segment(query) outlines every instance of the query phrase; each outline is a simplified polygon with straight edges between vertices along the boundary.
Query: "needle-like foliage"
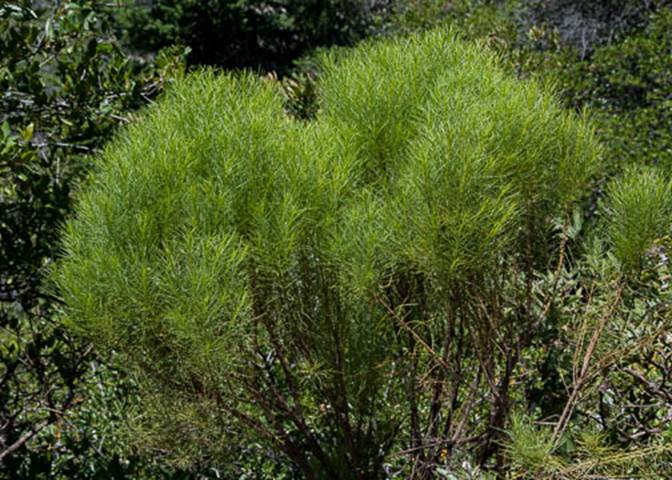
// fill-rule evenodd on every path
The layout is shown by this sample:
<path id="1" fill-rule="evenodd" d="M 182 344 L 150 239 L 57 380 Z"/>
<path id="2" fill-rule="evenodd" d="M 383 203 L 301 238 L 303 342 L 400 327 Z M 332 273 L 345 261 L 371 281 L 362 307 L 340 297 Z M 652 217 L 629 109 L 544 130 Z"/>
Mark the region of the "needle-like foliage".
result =
<path id="1" fill-rule="evenodd" d="M 650 248 L 654 245 L 654 241 L 670 233 L 670 225 L 672 218 L 672 182 L 664 178 L 663 173 L 653 168 L 632 168 L 621 178 L 616 179 L 610 186 L 608 207 L 609 221 L 609 238 L 612 244 L 614 253 L 625 268 L 630 269 L 639 266 L 641 260 Z"/>
<path id="2" fill-rule="evenodd" d="M 537 269 L 549 269 L 558 245 L 552 227 L 589 193 L 590 180 L 599 165 L 599 148 L 585 119 L 560 109 L 547 87 L 506 76 L 489 50 L 460 40 L 453 32 L 437 31 L 420 36 L 362 45 L 344 56 L 327 58 L 319 90 L 320 111 L 312 122 L 299 122 L 284 115 L 281 97 L 272 82 L 246 74 L 196 73 L 185 79 L 103 152 L 98 170 L 79 195 L 77 214 L 65 227 L 64 258 L 53 275 L 65 304 L 66 322 L 101 347 L 123 352 L 150 397 L 174 400 L 156 402 L 174 423 L 187 419 L 184 428 L 169 428 L 172 445 L 180 431 L 189 442 L 189 418 L 210 412 L 197 428 L 213 428 L 212 442 L 186 449 L 192 455 L 222 456 L 220 436 L 227 431 L 233 444 L 244 434 L 283 452 L 307 478 L 382 478 L 384 458 L 401 435 L 409 435 L 424 461 L 438 455 L 434 439 L 442 433 L 460 441 L 465 427 L 479 421 L 487 423 L 482 456 L 489 458 L 507 410 L 505 398 L 510 372 L 538 322 L 533 317 L 531 282 Z M 492 389 L 492 409 L 469 419 L 468 383 Z M 450 394 L 438 387 L 450 372 L 456 384 Z M 522 291 L 509 306 L 502 298 L 517 287 Z M 427 388 L 415 382 L 420 370 L 431 380 Z"/>

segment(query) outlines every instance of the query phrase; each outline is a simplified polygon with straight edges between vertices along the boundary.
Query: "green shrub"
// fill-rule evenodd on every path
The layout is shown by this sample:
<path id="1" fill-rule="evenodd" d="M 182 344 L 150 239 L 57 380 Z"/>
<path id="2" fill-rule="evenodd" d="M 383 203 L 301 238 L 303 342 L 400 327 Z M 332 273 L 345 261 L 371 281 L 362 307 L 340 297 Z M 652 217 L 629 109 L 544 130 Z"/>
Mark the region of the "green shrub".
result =
<path id="1" fill-rule="evenodd" d="M 284 452 L 307 477 L 372 478 L 383 476 L 382 463 L 401 431 L 412 432 L 413 442 L 420 441 L 418 419 L 405 423 L 407 396 L 418 388 L 411 367 L 444 381 L 442 365 L 483 360 L 484 369 L 503 361 L 493 346 L 502 336 L 528 335 L 528 315 L 501 317 L 502 326 L 491 332 L 476 304 L 494 308 L 502 288 L 522 288 L 516 270 L 531 280 L 535 268 L 545 268 L 554 247 L 553 220 L 566 215 L 587 190 L 600 152 L 585 121 L 560 109 L 548 93 L 533 82 L 520 83 L 503 73 L 488 50 L 461 42 L 453 33 L 435 32 L 418 37 L 364 45 L 339 59 L 327 59 L 319 93 L 322 108 L 313 122 L 299 124 L 283 114 L 282 99 L 273 85 L 246 74 L 217 76 L 205 71 L 182 82 L 102 154 L 100 169 L 81 194 L 76 215 L 65 230 L 65 258 L 54 276 L 67 306 L 68 325 L 103 347 L 121 351 L 141 377 L 147 395 L 172 413 L 163 423 L 172 445 L 185 440 L 178 459 L 222 458 L 226 442 L 248 438 Z M 426 442 L 456 406 L 431 388 L 415 392 L 410 416 L 430 410 Z M 490 457 L 507 410 L 497 389 L 485 427 L 493 439 L 484 446 L 483 461 Z M 444 341 L 457 326 L 481 344 L 461 353 Z M 161 438 L 162 427 L 156 418 L 144 424 Z M 439 366 L 431 351 L 443 352 L 445 358 Z M 505 286 L 493 281 L 501 275 L 513 282 Z M 510 342 L 508 357 L 518 346 Z"/>
<path id="2" fill-rule="evenodd" d="M 610 239 L 613 244 L 614 253 L 625 266 L 630 267 L 636 266 L 642 260 L 649 249 L 653 247 L 655 240 L 662 238 L 670 232 L 669 219 L 672 213 L 672 184 L 657 171 L 652 169 L 631 169 L 624 177 L 616 180 L 610 185 L 608 210 L 612 221 L 609 228 Z"/>
<path id="3" fill-rule="evenodd" d="M 562 110 L 549 92 L 533 81 L 521 82 L 505 74 L 488 49 L 463 42 L 452 33 L 441 32 L 363 45 L 351 52 L 327 57 L 317 91 L 321 108 L 312 121 L 296 121 L 283 113 L 283 98 L 274 82 L 245 74 L 198 73 L 181 82 L 103 153 L 99 170 L 81 193 L 76 216 L 65 229 L 65 257 L 54 276 L 67 307 L 67 324 L 102 347 L 119 351 L 141 380 L 147 405 L 138 425 L 145 445 L 167 445 L 179 465 L 232 461 L 248 443 L 282 452 L 306 478 L 382 478 L 393 449 L 412 450 L 402 467 L 431 476 L 457 450 L 482 467 L 503 469 L 502 436 L 513 404 L 525 401 L 516 384 L 518 362 L 527 362 L 545 329 L 569 324 L 595 340 L 577 342 L 578 372 L 546 451 L 553 452 L 569 424 L 579 394 L 592 378 L 592 357 L 603 355 L 611 315 L 627 315 L 641 291 L 629 286 L 630 265 L 642 262 L 671 221 L 664 180 L 655 173 L 627 177 L 612 186 L 604 217 L 606 253 L 590 248 L 587 259 L 568 260 L 567 250 L 582 239 L 570 224 L 598 173 L 600 150 L 585 119 Z M 568 294 L 584 286 L 592 293 L 587 302 Z M 632 225 L 650 218 L 638 235 L 631 235 Z M 576 278 L 567 271 L 575 265 L 588 270 Z M 469 432 L 480 432 L 474 446 Z"/>

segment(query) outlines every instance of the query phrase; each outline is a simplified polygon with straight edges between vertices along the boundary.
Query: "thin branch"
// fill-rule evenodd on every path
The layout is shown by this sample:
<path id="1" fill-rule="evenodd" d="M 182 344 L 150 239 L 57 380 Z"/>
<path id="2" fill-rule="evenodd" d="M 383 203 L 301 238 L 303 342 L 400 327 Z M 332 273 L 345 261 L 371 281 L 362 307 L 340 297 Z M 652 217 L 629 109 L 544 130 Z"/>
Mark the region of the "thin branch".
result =
<path id="1" fill-rule="evenodd" d="M 587 382 L 590 364 L 596 348 L 608 321 L 619 303 L 621 298 L 623 288 L 623 284 L 619 283 L 615 293 L 615 297 L 600 319 L 597 326 L 592 335 L 588 346 L 585 352 L 580 372 L 577 379 L 575 379 L 573 388 L 554 430 L 551 438 L 551 442 L 554 446 L 566 428 L 582 389 Z"/>
<path id="2" fill-rule="evenodd" d="M 442 366 L 449 371 L 450 367 L 448 364 L 422 337 L 409 326 L 407 322 L 400 317 L 378 294 L 374 293 L 374 297 L 388 312 L 394 319 L 398 321 L 403 328 L 407 330 L 420 345 Z"/>
<path id="3" fill-rule="evenodd" d="M 51 417 L 51 418 L 38 423 L 31 426 L 30 430 L 26 432 L 18 439 L 8 447 L 0 453 L 0 462 L 22 446 L 36 435 L 45 428 L 51 425 L 56 421 L 57 417 Z"/>

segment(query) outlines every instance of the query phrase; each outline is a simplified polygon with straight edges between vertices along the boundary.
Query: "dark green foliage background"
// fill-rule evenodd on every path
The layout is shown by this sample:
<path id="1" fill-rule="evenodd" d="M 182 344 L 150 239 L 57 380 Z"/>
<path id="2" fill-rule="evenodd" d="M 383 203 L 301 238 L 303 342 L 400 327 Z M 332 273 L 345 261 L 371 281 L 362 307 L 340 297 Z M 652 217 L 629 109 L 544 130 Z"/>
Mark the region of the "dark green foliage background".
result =
<path id="1" fill-rule="evenodd" d="M 36 8 L 26 1 L 0 4 L 0 232 L 0 449 L 5 450 L 33 430 L 39 433 L 0 463 L 0 478 L 136 478 L 152 463 L 126 457 L 120 448 L 113 427 L 129 397 L 128 384 L 121 376 L 99 364 L 88 346 L 72 339 L 53 318 L 54 305 L 50 296 L 41 290 L 42 276 L 57 254 L 58 229 L 70 209 L 73 190 L 91 165 L 91 155 L 112 136 L 117 126 L 131 120 L 133 111 L 158 94 L 167 82 L 181 71 L 182 55 L 177 49 L 164 52 L 152 63 L 126 55 L 111 32 L 112 12 L 101 8 L 96 2 L 63 2 L 60 6 Z M 77 413 L 62 419 L 74 409 Z"/>
<path id="2" fill-rule="evenodd" d="M 119 17 L 130 46 L 141 51 L 152 51 L 175 44 L 187 45 L 192 49 L 187 61 L 192 65 L 211 65 L 227 68 L 250 68 L 255 70 L 285 72 L 292 66 L 292 61 L 316 47 L 351 44 L 375 31 L 377 25 L 389 11 L 391 1 L 379 0 L 368 2 L 353 0 L 166 0 L 143 5 L 130 0 Z"/>

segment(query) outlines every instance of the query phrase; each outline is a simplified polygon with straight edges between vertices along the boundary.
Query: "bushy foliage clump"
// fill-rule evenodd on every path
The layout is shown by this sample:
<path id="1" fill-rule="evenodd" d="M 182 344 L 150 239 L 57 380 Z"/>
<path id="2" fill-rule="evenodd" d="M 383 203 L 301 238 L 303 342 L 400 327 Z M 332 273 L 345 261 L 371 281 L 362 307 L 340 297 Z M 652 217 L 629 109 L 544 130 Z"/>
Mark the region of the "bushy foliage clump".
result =
<path id="1" fill-rule="evenodd" d="M 144 446 L 168 445 L 177 462 L 224 461 L 241 453 L 236 446 L 254 443 L 282 452 L 306 478 L 383 478 L 396 466 L 401 475 L 428 478 L 441 472 L 454 454 L 484 468 L 504 469 L 505 456 L 500 447 L 513 405 L 526 403 L 517 385 L 519 365 L 540 333 L 557 325 L 560 307 L 567 304 L 564 279 L 570 250 L 582 240 L 571 223 L 599 168 L 600 148 L 586 119 L 561 109 L 548 89 L 535 81 L 521 82 L 502 71 L 496 57 L 480 44 L 468 44 L 449 31 L 436 31 L 413 37 L 365 44 L 344 55 L 326 58 L 318 89 L 320 109 L 312 122 L 297 121 L 284 114 L 282 97 L 273 83 L 247 74 L 196 73 L 181 82 L 102 153 L 99 169 L 81 192 L 76 215 L 65 228 L 64 258 L 53 275 L 65 304 L 68 325 L 103 348 L 120 352 L 137 375 L 148 400 L 139 420 Z M 670 209 L 632 177 L 613 187 L 610 208 L 594 238 L 593 254 L 603 259 L 611 297 L 591 305 L 596 313 L 585 313 L 580 301 L 566 318 L 589 318 L 597 333 L 586 356 L 589 360 L 603 330 L 600 313 L 621 304 L 625 272 L 640 260 L 669 224 Z M 628 236 L 641 194 L 661 213 L 632 243 Z M 550 445 L 565 433 L 577 393 L 568 394 Z M 588 363 L 576 376 L 579 387 L 587 382 Z M 650 174 L 650 182 L 669 190 L 665 178 Z"/>
<path id="2" fill-rule="evenodd" d="M 484 41 L 504 57 L 507 65 L 523 78 L 532 76 L 555 82 L 557 94 L 568 108 L 590 110 L 600 141 L 607 149 L 605 171 L 607 178 L 631 164 L 670 165 L 670 110 L 667 92 L 672 88 L 672 80 L 670 76 L 672 56 L 672 11 L 667 0 L 644 2 L 621 0 L 598 2 L 515 0 L 500 2 L 459 1 L 450 9 L 441 9 L 442 1 L 418 0 L 420 7 L 406 14 L 430 11 L 429 15 L 407 18 L 401 15 L 399 28 L 414 31 L 438 25 L 449 25 L 460 28 L 467 37 Z"/>

